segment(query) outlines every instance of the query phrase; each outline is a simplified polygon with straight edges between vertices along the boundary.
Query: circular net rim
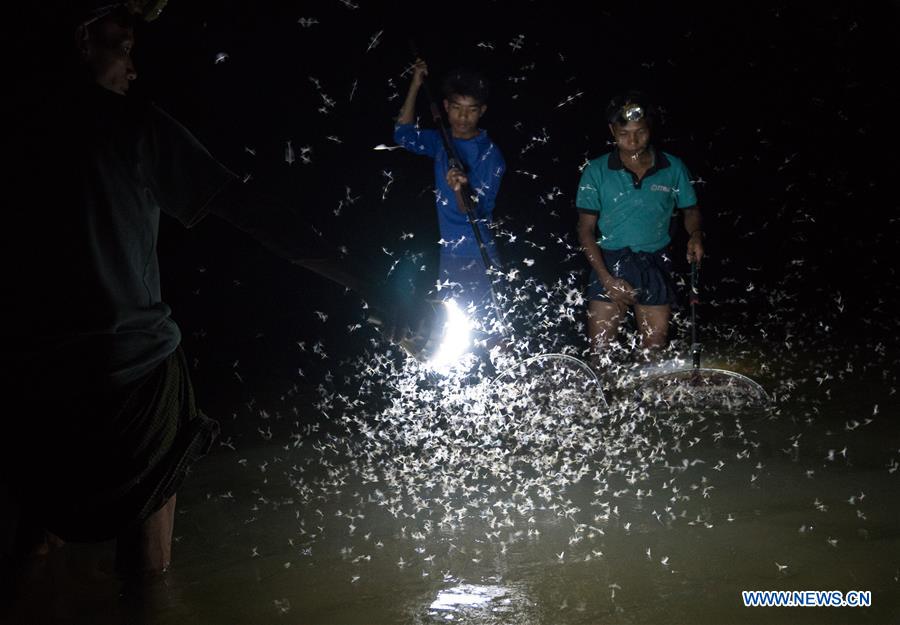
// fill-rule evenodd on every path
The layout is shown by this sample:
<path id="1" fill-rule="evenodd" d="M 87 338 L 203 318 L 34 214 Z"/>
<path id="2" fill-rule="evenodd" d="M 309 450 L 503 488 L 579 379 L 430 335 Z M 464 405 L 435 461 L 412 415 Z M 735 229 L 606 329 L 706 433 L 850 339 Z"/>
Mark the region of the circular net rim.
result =
<path id="1" fill-rule="evenodd" d="M 586 377 L 596 385 L 598 389 L 601 389 L 601 383 L 596 371 L 588 364 L 577 357 L 562 353 L 548 353 L 529 357 L 508 368 L 493 378 L 489 384 L 489 388 L 494 389 L 505 378 L 509 378 L 512 382 L 518 373 L 532 363 L 543 361 L 557 361 L 566 362 L 573 365 L 583 373 L 587 373 Z M 604 409 L 608 409 L 608 404 L 603 393 L 601 392 L 596 396 L 602 403 Z"/>
<path id="2" fill-rule="evenodd" d="M 698 367 L 700 368 L 687 368 L 670 371 L 655 373 L 638 380 L 636 388 L 648 388 L 655 384 L 669 380 L 673 383 L 688 376 L 695 378 L 690 386 L 703 387 L 703 384 L 696 384 L 696 376 L 711 376 L 724 377 L 729 380 L 729 384 L 718 384 L 714 386 L 723 394 L 718 397 L 711 393 L 707 393 L 705 399 L 724 403 L 728 403 L 726 394 L 733 390 L 732 399 L 737 399 L 739 394 L 748 400 L 744 403 L 767 406 L 771 403 L 771 398 L 760 384 L 748 377 L 740 373 L 724 369 Z"/>

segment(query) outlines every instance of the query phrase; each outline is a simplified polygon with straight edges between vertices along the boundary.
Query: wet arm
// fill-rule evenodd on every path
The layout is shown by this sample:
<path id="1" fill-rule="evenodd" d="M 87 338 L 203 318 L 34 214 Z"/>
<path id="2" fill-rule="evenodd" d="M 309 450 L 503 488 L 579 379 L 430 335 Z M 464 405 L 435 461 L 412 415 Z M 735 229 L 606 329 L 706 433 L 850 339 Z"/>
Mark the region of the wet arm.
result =
<path id="1" fill-rule="evenodd" d="M 427 75 L 427 66 L 421 59 L 417 59 L 414 68 L 413 78 L 412 78 L 409 89 L 397 119 L 397 124 L 412 124 L 415 120 L 415 107 L 418 93 L 424 80 L 424 76 Z"/>
<path id="2" fill-rule="evenodd" d="M 602 282 L 606 282 L 611 276 L 604 263 L 600 249 L 596 242 L 596 232 L 598 217 L 596 213 L 580 212 L 577 228 L 578 239 L 584 253 L 590 265 Z"/>
<path id="3" fill-rule="evenodd" d="M 684 209 L 684 225 L 689 237 L 687 247 L 687 257 L 689 262 L 700 262 L 704 254 L 703 240 L 704 236 L 702 229 L 702 215 L 698 206 L 694 206 Z"/>
<path id="4" fill-rule="evenodd" d="M 695 205 L 695 206 L 684 209 L 684 225 L 689 237 L 698 236 L 702 234 L 702 216 L 699 207 Z"/>

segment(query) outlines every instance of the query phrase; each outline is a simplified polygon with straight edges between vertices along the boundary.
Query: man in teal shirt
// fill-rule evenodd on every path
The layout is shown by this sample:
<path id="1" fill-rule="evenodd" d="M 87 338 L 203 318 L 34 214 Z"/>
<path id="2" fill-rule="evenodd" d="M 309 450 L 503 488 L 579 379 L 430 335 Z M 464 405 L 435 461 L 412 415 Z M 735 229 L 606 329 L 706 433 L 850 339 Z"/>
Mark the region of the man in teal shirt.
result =
<path id="1" fill-rule="evenodd" d="M 669 226 L 675 209 L 681 210 L 689 237 L 687 255 L 689 262 L 699 262 L 703 255 L 701 216 L 687 169 L 680 159 L 653 147 L 650 141 L 655 112 L 639 92 L 632 92 L 614 99 L 607 111 L 609 126 L 616 147 L 613 151 L 589 162 L 583 171 L 576 198 L 576 206 L 579 210 L 578 237 L 592 270 L 588 288 L 589 310 L 588 330 L 592 348 L 598 351 L 614 339 L 628 307 L 633 306 L 643 348 L 659 348 L 666 344 L 674 295 L 669 256 L 665 253 L 670 243 Z"/>

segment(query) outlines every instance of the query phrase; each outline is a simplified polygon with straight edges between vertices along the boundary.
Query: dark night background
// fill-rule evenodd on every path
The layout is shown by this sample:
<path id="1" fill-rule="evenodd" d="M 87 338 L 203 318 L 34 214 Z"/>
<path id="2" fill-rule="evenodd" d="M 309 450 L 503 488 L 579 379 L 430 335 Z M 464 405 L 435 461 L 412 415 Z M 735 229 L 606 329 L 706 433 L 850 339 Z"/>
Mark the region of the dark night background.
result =
<path id="1" fill-rule="evenodd" d="M 281 259 L 215 215 L 189 230 L 164 215 L 158 244 L 164 297 L 182 331 L 198 405 L 223 427 L 209 457 L 196 464 L 178 495 L 175 567 L 164 583 L 133 606 L 98 550 L 59 549 L 25 595 L 21 614 L 44 614 L 51 623 L 436 622 L 435 601 L 448 589 L 502 589 L 469 622 L 571 623 L 600 622 L 897 622 L 897 480 L 900 462 L 897 250 L 900 239 L 900 195 L 896 188 L 900 2 L 644 2 L 273 0 L 171 0 L 157 22 L 138 25 L 135 53 L 138 76 L 128 97 L 151 98 L 194 133 L 219 160 L 261 192 L 295 206 L 354 270 L 369 276 L 383 294 L 409 298 L 407 277 L 424 293 L 435 282 L 438 251 L 432 162 L 392 147 L 393 123 L 409 86 L 412 38 L 429 64 L 433 91 L 446 71 L 461 65 L 483 70 L 493 85 L 485 127 L 508 163 L 494 214 L 506 270 L 520 275 L 507 285 L 548 316 L 517 330 L 516 356 L 553 352 L 584 355 L 584 306 L 563 298 L 584 288 L 588 266 L 577 246 L 575 195 L 582 164 L 610 150 L 603 112 L 611 96 L 635 88 L 647 92 L 664 113 L 653 142 L 684 160 L 693 176 L 707 232 L 700 317 L 705 367 L 727 369 L 760 382 L 772 399 L 764 411 L 673 405 L 627 385 L 639 376 L 614 364 L 600 372 L 603 385 L 625 382 L 608 406 L 570 384 L 517 385 L 485 402 L 473 375 L 445 378 L 395 364 L 399 354 L 362 322 L 361 297 Z M 71 33 L 56 31 L 48 14 L 65 0 L 5 6 L 1 23 L 7 68 L 3 104 L 29 102 L 53 92 L 72 49 Z M 738 589 L 872 589 L 872 609 L 749 611 L 738 604 Z M 18 210 L 51 217 L 68 209 L 9 196 L 3 206 L 9 236 Z M 677 219 L 672 249 L 682 302 L 686 300 L 685 232 Z M 688 357 L 689 326 L 681 309 L 671 331 L 673 351 Z M 72 152 L 52 143 L 41 148 L 63 156 L 45 184 L 55 184 Z M 32 418 L 27 406 L 6 409 L 6 420 Z M 14 259 L 7 271 L 29 272 L 27 260 Z M 416 113 L 429 126 L 426 103 L 420 95 Z M 54 380 L 46 392 L 66 397 Z M 9 534 L 3 510 L 0 540 Z M 297 160 L 284 160 L 289 141 Z"/>
<path id="2" fill-rule="evenodd" d="M 720 303 L 719 317 L 758 324 L 774 308 L 790 308 L 801 333 L 826 312 L 835 341 L 893 339 L 896 286 L 893 256 L 898 229 L 896 193 L 892 192 L 896 128 L 895 65 L 900 7 L 897 3 L 721 3 L 699 7 L 690 4 L 517 2 L 406 3 L 328 0 L 314 3 L 172 0 L 159 21 L 139 28 L 136 55 L 139 78 L 133 89 L 152 98 L 194 132 L 221 161 L 265 192 L 298 206 L 336 247 L 343 245 L 368 269 L 385 276 L 396 257 L 420 253 L 433 272 L 438 234 L 431 193 L 431 162 L 400 151 L 373 151 L 376 144 L 392 144 L 392 124 L 409 84 L 410 38 L 414 38 L 429 63 L 433 90 L 440 75 L 460 64 L 483 70 L 492 82 L 491 106 L 482 124 L 503 151 L 508 167 L 494 217 L 518 240 L 501 237 L 507 262 L 548 283 L 586 265 L 566 244 L 575 245 L 575 192 L 581 164 L 609 149 L 602 111 L 610 97 L 631 87 L 646 90 L 665 112 L 656 143 L 687 161 L 696 182 L 708 234 L 704 280 Z M 165 294 L 183 331 L 201 398 L 247 399 L 247 389 L 282 389 L 299 368 L 318 367 L 322 359 L 308 351 L 319 340 L 333 362 L 358 352 L 365 337 L 345 331 L 359 316 L 359 299 L 326 281 L 288 265 L 224 223 L 210 217 L 190 232 L 165 218 L 159 242 Z M 682 272 L 684 236 L 679 222 L 675 254 Z M 290 141 L 298 159 L 290 166 L 284 159 L 286 141 Z M 301 163 L 301 148 L 310 147 L 310 163 Z M 320 322 L 315 311 L 328 312 L 329 322 Z M 423 99 L 417 111 L 427 124 Z M 434 274 L 421 273 L 424 285 Z"/>

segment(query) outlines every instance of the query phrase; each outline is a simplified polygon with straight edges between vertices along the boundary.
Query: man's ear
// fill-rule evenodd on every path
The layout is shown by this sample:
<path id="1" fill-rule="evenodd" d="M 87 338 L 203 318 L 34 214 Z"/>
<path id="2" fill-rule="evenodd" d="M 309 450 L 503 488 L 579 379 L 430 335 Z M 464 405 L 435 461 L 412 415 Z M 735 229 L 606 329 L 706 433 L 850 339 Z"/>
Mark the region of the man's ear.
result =
<path id="1" fill-rule="evenodd" d="M 80 56 L 83 60 L 88 58 L 90 51 L 89 39 L 90 38 L 87 26 L 81 23 L 75 30 L 75 44 Z"/>
<path id="2" fill-rule="evenodd" d="M 482 104 L 480 107 L 480 111 L 479 116 L 480 117 L 484 115 L 487 109 L 487 105 L 486 104 Z"/>
<path id="3" fill-rule="evenodd" d="M 614 125 L 613 124 L 609 124 L 608 127 L 612 136 L 614 137 L 616 136 L 615 133 Z"/>
<path id="4" fill-rule="evenodd" d="M 445 112 L 449 113 L 449 103 L 448 99 L 445 98 L 443 101 L 443 104 Z"/>

